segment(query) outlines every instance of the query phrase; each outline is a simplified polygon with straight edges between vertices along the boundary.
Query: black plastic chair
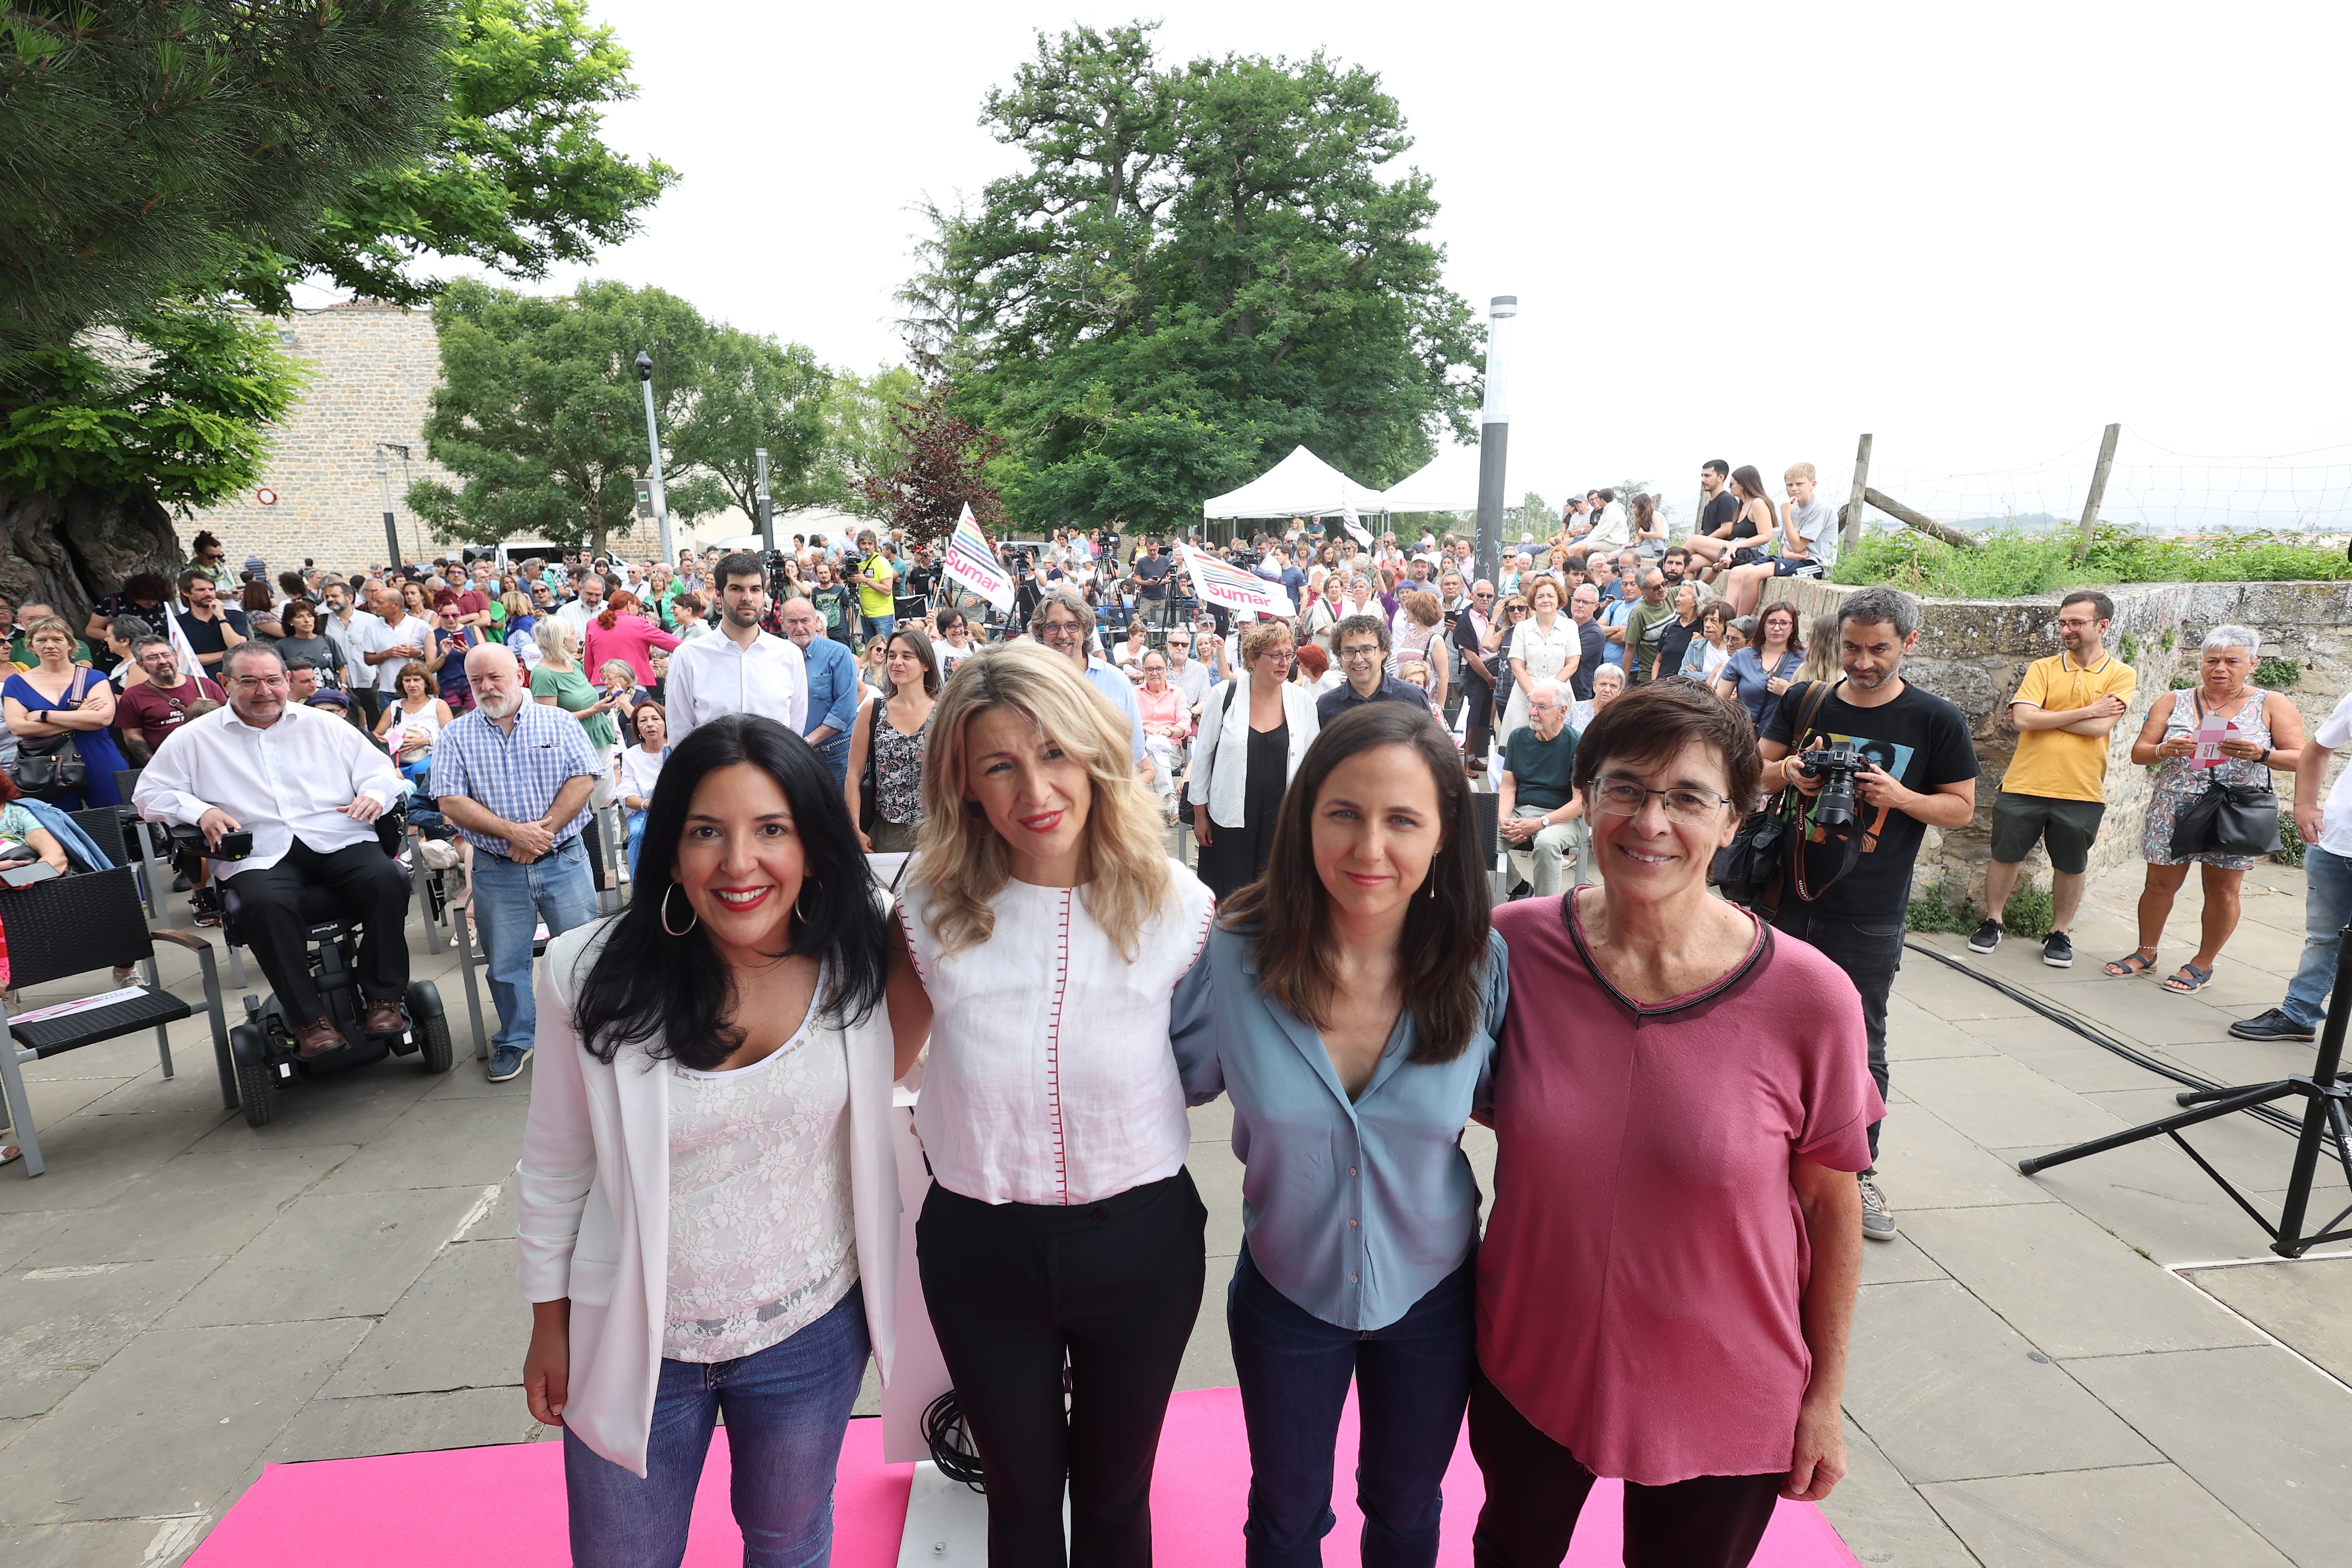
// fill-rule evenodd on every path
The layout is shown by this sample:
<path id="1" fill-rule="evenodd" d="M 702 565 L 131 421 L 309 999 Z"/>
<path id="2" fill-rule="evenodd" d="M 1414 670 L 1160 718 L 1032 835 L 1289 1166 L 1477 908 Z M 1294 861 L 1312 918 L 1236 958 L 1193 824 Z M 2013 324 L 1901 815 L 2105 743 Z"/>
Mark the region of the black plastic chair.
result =
<path id="1" fill-rule="evenodd" d="M 1488 869 L 1494 903 L 1506 901 L 1509 884 L 1509 869 L 1503 857 L 1499 838 L 1499 796 L 1489 790 L 1473 790 L 1472 796 L 1477 837 L 1476 841 L 1481 861 Z"/>
<path id="2" fill-rule="evenodd" d="M 94 806 L 69 813 L 70 818 L 93 842 L 113 867 L 123 867 L 128 860 L 123 823 L 120 808 L 112 806 Z"/>
<path id="3" fill-rule="evenodd" d="M 209 943 L 187 932 L 148 929 L 131 868 L 119 866 L 111 870 L 56 879 L 0 895 L 0 921 L 5 921 L 13 985 L 32 986 L 103 968 L 145 967 L 137 997 L 52 1017 L 13 1021 L 0 1012 L 0 1089 L 13 1121 L 27 1177 L 38 1176 L 46 1169 L 21 1069 L 24 1065 L 147 1028 L 154 1029 L 163 1077 L 174 1076 L 166 1026 L 194 1015 L 193 1006 L 162 987 L 153 963 L 157 940 L 194 952 L 199 960 L 226 1110 L 239 1103 L 216 968 Z"/>

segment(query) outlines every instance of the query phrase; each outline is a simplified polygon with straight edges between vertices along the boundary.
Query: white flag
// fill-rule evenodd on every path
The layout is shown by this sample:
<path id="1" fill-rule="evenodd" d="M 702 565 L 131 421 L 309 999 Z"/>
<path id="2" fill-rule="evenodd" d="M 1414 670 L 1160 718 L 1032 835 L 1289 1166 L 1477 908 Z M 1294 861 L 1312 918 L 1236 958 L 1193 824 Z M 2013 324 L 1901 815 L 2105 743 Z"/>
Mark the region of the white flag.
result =
<path id="1" fill-rule="evenodd" d="M 1352 504 L 1344 504 L 1342 511 L 1343 524 L 1348 533 L 1362 546 L 1369 548 L 1374 544 L 1373 537 L 1360 522 Z"/>

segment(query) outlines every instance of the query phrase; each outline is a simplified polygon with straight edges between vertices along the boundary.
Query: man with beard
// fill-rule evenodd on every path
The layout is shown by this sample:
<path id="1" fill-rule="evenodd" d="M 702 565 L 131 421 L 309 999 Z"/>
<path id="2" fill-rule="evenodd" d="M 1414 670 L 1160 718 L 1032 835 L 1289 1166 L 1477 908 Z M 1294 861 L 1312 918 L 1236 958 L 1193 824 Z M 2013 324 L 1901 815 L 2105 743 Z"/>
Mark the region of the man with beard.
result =
<path id="1" fill-rule="evenodd" d="M 514 653 L 500 645 L 476 646 L 465 658 L 477 707 L 445 728 L 435 744 L 429 789 L 441 810 L 473 846 L 473 907 L 499 1023 L 486 1073 L 491 1082 L 516 1078 L 533 1052 L 536 1015 L 532 973 L 535 927 L 543 921 L 551 938 L 596 917 L 596 895 L 581 835 L 586 804 L 600 767 L 581 724 L 559 706 L 532 701 Z"/>
<path id="2" fill-rule="evenodd" d="M 805 666 L 807 690 L 804 738 L 829 767 L 837 784 L 845 783 L 851 731 L 861 699 L 857 659 L 846 645 L 826 637 L 820 613 L 808 598 L 795 595 L 779 606 L 785 638 L 801 649 Z"/>
<path id="3" fill-rule="evenodd" d="M 402 783 L 383 746 L 329 713 L 289 704 L 288 673 L 273 647 L 247 641 L 228 649 L 220 667 L 228 705 L 179 725 L 165 736 L 139 778 L 132 803 L 145 820 L 196 826 L 215 849 L 229 833 L 250 832 L 252 849 L 243 859 L 214 862 L 213 870 L 241 895 L 245 932 L 294 1033 L 300 1056 L 312 1058 L 342 1043 L 311 974 L 300 896 L 305 886 L 326 887 L 362 927 L 356 981 L 366 1004 L 362 1030 L 372 1037 L 401 1034 L 409 962 L 404 931 L 408 885 L 378 840 L 374 821 L 402 793 Z"/>
<path id="4" fill-rule="evenodd" d="M 756 713 L 775 720 L 797 734 L 805 731 L 810 702 L 810 683 L 805 657 L 797 644 L 761 629 L 768 606 L 767 577 L 760 556 L 738 552 L 723 558 L 715 572 L 723 613 L 718 635 L 690 638 L 671 652 L 666 702 L 671 744 L 681 743 L 695 727 L 728 713 Z"/>

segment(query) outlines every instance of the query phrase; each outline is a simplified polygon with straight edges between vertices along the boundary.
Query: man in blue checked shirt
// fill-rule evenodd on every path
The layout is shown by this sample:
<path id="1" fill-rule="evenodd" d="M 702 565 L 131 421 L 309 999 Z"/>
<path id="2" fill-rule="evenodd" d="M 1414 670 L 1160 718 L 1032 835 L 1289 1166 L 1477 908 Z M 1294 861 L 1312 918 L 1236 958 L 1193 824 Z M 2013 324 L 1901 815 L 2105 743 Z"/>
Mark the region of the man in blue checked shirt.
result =
<path id="1" fill-rule="evenodd" d="M 473 846 L 473 906 L 494 1004 L 500 1018 L 486 1075 L 494 1083 L 516 1078 L 532 1054 L 536 1018 L 532 975 L 535 927 L 543 921 L 551 938 L 596 916 L 596 896 L 580 832 L 599 763 L 579 721 L 558 706 L 532 701 L 513 652 L 496 644 L 472 648 L 465 662 L 478 707 L 444 729 L 435 746 L 429 788 L 440 809 Z"/>
<path id="2" fill-rule="evenodd" d="M 808 598 L 795 595 L 778 606 L 785 637 L 803 650 L 807 684 L 804 737 L 832 771 L 837 784 L 845 784 L 851 733 L 860 699 L 857 658 L 846 644 L 828 638 L 821 614 Z"/>

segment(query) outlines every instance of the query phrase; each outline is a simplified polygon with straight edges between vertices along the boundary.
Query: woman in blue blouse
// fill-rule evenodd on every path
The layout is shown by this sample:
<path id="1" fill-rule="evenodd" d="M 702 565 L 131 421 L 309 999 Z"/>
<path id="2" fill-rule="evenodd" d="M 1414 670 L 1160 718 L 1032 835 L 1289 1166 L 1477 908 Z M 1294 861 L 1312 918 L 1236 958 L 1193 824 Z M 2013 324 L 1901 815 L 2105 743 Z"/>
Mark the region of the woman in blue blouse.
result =
<path id="1" fill-rule="evenodd" d="M 1174 1045 L 1190 1101 L 1232 1096 L 1234 1151 L 1244 1163 L 1244 1241 L 1228 1296 L 1228 1321 L 1254 1466 L 1245 1536 L 1250 1568 L 1320 1564 L 1320 1540 L 1336 1523 L 1330 1505 L 1337 1431 L 1351 1377 L 1360 1390 L 1361 1561 L 1370 1568 L 1426 1568 L 1437 1559 L 1441 1480 L 1454 1450 L 1475 1365 L 1473 1275 L 1480 1192 L 1457 1140 L 1472 1110 L 1485 1104 L 1507 981 L 1501 941 L 1491 933 L 1470 794 L 1452 742 L 1417 707 L 1372 703 L 1348 712 L 1318 735 L 1283 801 L 1266 874 L 1232 897 L 1201 958 L 1176 991 Z"/>

